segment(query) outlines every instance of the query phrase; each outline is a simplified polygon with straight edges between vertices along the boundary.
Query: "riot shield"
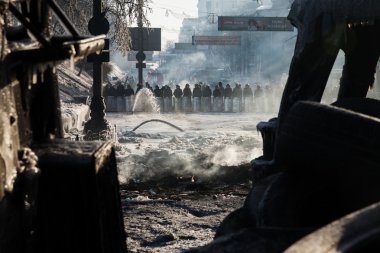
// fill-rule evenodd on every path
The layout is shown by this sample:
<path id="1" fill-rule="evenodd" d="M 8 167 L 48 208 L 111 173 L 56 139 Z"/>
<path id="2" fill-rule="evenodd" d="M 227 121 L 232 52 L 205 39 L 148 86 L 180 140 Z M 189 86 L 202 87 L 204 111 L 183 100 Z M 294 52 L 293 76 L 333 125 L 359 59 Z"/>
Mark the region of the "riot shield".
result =
<path id="1" fill-rule="evenodd" d="M 165 97 L 163 100 L 164 105 L 163 108 L 163 112 L 165 113 L 172 112 L 172 98 Z"/>
<path id="2" fill-rule="evenodd" d="M 191 97 L 183 97 L 182 100 L 182 108 L 183 112 L 192 112 L 192 104 Z"/>
<path id="3" fill-rule="evenodd" d="M 247 97 L 245 98 L 244 99 L 244 112 L 252 112 L 253 110 L 253 102 L 252 97 Z"/>
<path id="4" fill-rule="evenodd" d="M 200 112 L 201 108 L 201 98 L 199 97 L 194 97 L 193 100 L 193 112 Z"/>
<path id="5" fill-rule="evenodd" d="M 117 96 L 116 99 L 116 111 L 119 112 L 126 112 L 126 108 L 125 97 L 123 96 Z"/>
<path id="6" fill-rule="evenodd" d="M 214 97 L 212 106 L 213 108 L 213 112 L 222 112 L 223 110 L 223 98 L 221 97 Z"/>
<path id="7" fill-rule="evenodd" d="M 211 112 L 211 97 L 202 97 L 201 100 L 201 104 L 202 112 Z"/>
<path id="8" fill-rule="evenodd" d="M 174 98 L 174 111 L 177 112 L 181 112 L 182 110 L 182 98 Z"/>
<path id="9" fill-rule="evenodd" d="M 225 98 L 224 108 L 224 112 L 232 112 L 232 99 L 230 98 Z"/>
<path id="10" fill-rule="evenodd" d="M 117 110 L 117 97 L 113 96 L 107 96 L 106 99 L 106 112 L 116 112 Z"/>
<path id="11" fill-rule="evenodd" d="M 232 104 L 232 112 L 236 113 L 241 112 L 241 99 L 236 97 L 234 99 L 233 97 Z"/>
<path id="12" fill-rule="evenodd" d="M 134 99 L 134 95 L 130 96 L 126 96 L 125 99 L 125 108 L 127 113 L 133 113 Z"/>

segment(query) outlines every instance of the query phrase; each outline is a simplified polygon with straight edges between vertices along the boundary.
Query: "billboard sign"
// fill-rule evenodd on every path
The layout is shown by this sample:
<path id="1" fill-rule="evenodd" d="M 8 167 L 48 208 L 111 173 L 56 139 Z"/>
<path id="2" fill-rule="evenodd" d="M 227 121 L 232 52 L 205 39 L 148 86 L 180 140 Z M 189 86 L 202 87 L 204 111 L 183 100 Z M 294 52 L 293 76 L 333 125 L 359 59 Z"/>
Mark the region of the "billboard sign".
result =
<path id="1" fill-rule="evenodd" d="M 240 45 L 241 43 L 241 37 L 239 36 L 192 36 L 192 44 L 195 45 Z"/>
<path id="2" fill-rule="evenodd" d="M 143 30 L 143 51 L 161 51 L 161 28 L 142 28 Z M 131 28 L 129 28 L 130 33 L 132 42 L 131 43 L 131 50 L 136 51 L 140 50 L 139 49 L 139 28 L 135 27 Z"/>
<path id="3" fill-rule="evenodd" d="M 286 17 L 261 17 L 233 16 L 218 16 L 218 30 L 221 31 L 294 31 L 294 28 Z"/>
<path id="4" fill-rule="evenodd" d="M 191 43 L 175 43 L 175 50 L 187 50 L 192 51 L 197 50 L 197 46 Z"/>

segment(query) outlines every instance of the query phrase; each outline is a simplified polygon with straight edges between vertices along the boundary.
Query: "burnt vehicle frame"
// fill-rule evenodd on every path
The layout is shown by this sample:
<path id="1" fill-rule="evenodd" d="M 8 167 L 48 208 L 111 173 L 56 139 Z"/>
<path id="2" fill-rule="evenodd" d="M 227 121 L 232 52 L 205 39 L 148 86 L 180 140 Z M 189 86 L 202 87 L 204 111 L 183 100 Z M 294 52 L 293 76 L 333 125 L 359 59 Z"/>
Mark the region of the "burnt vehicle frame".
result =
<path id="1" fill-rule="evenodd" d="M 111 142 L 72 142 L 63 140 L 63 136 L 57 78 L 54 65 L 69 60 L 73 62 L 98 53 L 105 47 L 106 35 L 91 37 L 81 36 L 74 26 L 54 0 L 32 0 L 14 1 L 0 1 L 1 44 L 0 75 L 0 204 L 0 252 L 126 252 L 125 234 L 121 209 L 119 187 L 116 167 L 115 152 Z M 57 17 L 70 35 L 60 37 L 52 36 L 49 31 L 51 12 Z M 8 19 L 11 15 L 17 25 L 8 25 Z"/>

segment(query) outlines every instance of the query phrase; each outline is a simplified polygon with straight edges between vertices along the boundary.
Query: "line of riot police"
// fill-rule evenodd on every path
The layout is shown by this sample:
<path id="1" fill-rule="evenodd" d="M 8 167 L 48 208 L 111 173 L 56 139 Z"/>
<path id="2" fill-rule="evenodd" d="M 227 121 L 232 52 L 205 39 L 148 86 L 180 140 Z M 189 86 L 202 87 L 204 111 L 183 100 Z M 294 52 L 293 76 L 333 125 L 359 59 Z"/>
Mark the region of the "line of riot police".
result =
<path id="1" fill-rule="evenodd" d="M 233 88 L 228 84 L 225 86 L 220 82 L 214 86 L 213 91 L 210 85 L 204 84 L 200 82 L 194 85 L 192 90 L 188 82 L 183 89 L 179 85 L 175 85 L 175 89 L 173 91 L 170 85 L 165 85 L 160 88 L 157 84 L 153 89 L 148 82 L 145 84 L 145 88 L 151 91 L 152 95 L 155 99 L 160 108 L 160 113 L 181 112 L 187 113 L 196 112 L 228 112 L 232 113 L 247 112 L 272 112 L 271 108 L 277 108 L 275 94 L 274 90 L 268 85 L 264 88 L 257 84 L 253 92 L 251 85 L 247 84 L 243 87 L 236 83 Z M 140 84 L 136 86 L 136 93 L 130 84 L 124 85 L 119 81 L 115 85 L 107 84 L 104 88 L 104 95 L 106 102 L 106 108 L 107 112 L 122 112 L 133 113 L 134 102 L 137 94 L 144 86 Z"/>
<path id="2" fill-rule="evenodd" d="M 120 80 L 114 85 L 112 85 L 109 81 L 107 84 L 104 88 L 103 90 L 103 94 L 105 99 L 106 107 L 106 111 L 109 112 L 127 112 L 132 113 L 133 109 L 135 92 L 130 84 L 127 84 L 125 87 Z"/>

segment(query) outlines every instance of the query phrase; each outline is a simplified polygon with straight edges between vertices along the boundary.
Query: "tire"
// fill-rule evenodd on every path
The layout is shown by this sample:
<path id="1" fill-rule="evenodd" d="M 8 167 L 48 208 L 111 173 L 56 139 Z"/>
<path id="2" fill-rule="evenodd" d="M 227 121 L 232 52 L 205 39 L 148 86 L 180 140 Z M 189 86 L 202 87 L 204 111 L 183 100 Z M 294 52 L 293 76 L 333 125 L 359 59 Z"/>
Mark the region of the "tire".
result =
<path id="1" fill-rule="evenodd" d="M 257 226 L 259 222 L 258 218 L 259 216 L 259 207 L 265 192 L 269 186 L 272 182 L 279 175 L 272 175 L 256 182 L 255 182 L 246 198 L 244 205 L 244 209 L 245 209 L 248 216 L 251 224 L 254 224 L 254 226 Z"/>
<path id="2" fill-rule="evenodd" d="M 345 170 L 348 168 L 357 168 L 378 169 L 380 165 L 380 119 L 358 113 L 348 110 L 332 106 L 324 105 L 312 102 L 298 102 L 290 111 L 285 119 L 279 134 L 276 145 L 275 158 L 276 163 L 289 169 L 326 170 L 336 169 Z M 380 179 L 380 170 L 376 174 Z"/>
<path id="3" fill-rule="evenodd" d="M 360 113 L 368 115 L 373 117 L 380 118 L 380 101 L 375 99 L 367 98 L 349 98 L 345 99 L 339 100 L 338 101 L 332 104 L 332 105 L 337 107 L 351 110 Z"/>
<path id="4" fill-rule="evenodd" d="M 273 227 L 292 228 L 318 228 L 328 223 L 349 213 L 339 200 L 340 192 L 335 190 L 334 178 L 325 178 L 316 176 L 312 174 L 296 172 L 284 172 L 273 177 L 269 185 L 266 189 L 259 203 L 257 213 L 257 228 Z"/>
<path id="5" fill-rule="evenodd" d="M 216 231 L 215 238 L 218 238 L 222 236 L 236 232 L 242 229 L 252 227 L 252 228 L 256 227 L 257 223 L 257 218 L 259 206 L 261 200 L 266 190 L 270 183 L 276 176 L 271 176 L 257 182 L 255 182 L 246 199 L 243 207 L 236 210 L 228 215 L 222 222 Z"/>
<path id="6" fill-rule="evenodd" d="M 255 225 L 251 223 L 246 211 L 244 208 L 240 208 L 227 215 L 226 217 L 221 223 L 217 229 L 214 239 L 230 234 L 234 233 L 246 228 L 253 227 Z"/>
<path id="7" fill-rule="evenodd" d="M 323 204 L 326 196 L 331 206 L 325 205 L 326 211 L 329 215 L 320 217 L 320 222 L 339 217 L 374 203 L 380 201 L 380 145 L 380 120 L 376 118 L 337 107 L 308 102 L 300 102 L 291 109 L 280 131 L 276 147 L 275 160 L 278 166 L 297 179 L 282 179 L 272 184 L 265 197 L 265 209 L 262 213 L 261 219 L 267 224 L 285 223 L 296 215 L 303 214 L 299 211 L 291 209 L 288 219 L 275 220 L 276 215 L 270 213 L 285 206 L 303 206 L 300 208 L 312 213 L 314 209 L 319 210 L 318 203 Z M 304 224 L 309 222 L 306 216 L 304 219 L 294 221 L 295 224 Z M 291 203 L 281 205 L 281 201 Z M 320 181 L 321 187 L 314 183 Z M 304 203 L 310 200 L 316 203 Z M 292 199 L 300 196 L 298 200 Z M 302 182 L 307 183 L 302 186 Z"/>
<path id="8" fill-rule="evenodd" d="M 190 249 L 185 251 L 187 253 L 259 253 L 277 253 L 284 252 L 284 250 L 304 236 L 310 233 L 310 230 L 300 229 L 287 229 L 271 228 L 265 229 L 247 228 L 234 233 L 221 237 L 202 247 Z"/>
<path id="9" fill-rule="evenodd" d="M 288 248 L 284 253 L 310 253 L 314 252 L 323 253 L 334 253 L 338 252 L 347 253 L 380 252 L 380 204 L 378 203 L 364 209 L 348 215 L 324 227 L 313 233 L 308 235 Z"/>

